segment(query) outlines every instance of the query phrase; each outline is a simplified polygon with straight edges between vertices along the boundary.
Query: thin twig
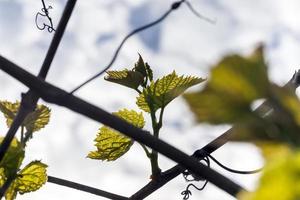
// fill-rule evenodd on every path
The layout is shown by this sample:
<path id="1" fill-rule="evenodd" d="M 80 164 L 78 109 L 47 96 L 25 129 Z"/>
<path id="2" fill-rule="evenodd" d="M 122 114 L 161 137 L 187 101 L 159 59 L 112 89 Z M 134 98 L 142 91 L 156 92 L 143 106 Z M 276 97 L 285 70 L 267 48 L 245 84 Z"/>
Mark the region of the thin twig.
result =
<path id="1" fill-rule="evenodd" d="M 151 158 L 151 153 L 150 152 L 144 144 L 139 143 L 143 149 L 145 153 L 148 158 Z"/>
<path id="2" fill-rule="evenodd" d="M 99 196 L 114 200 L 128 200 L 129 198 L 112 193 L 102 190 L 92 187 L 74 182 L 59 178 L 51 176 L 48 176 L 48 182 L 51 183 L 67 187 L 93 194 Z"/>
<path id="3" fill-rule="evenodd" d="M 114 129 L 133 139 L 138 142 L 142 143 L 181 165 L 184 168 L 188 169 L 196 175 L 202 177 L 233 196 L 236 196 L 244 188 L 217 172 L 201 163 L 195 158 L 191 157 L 167 143 L 153 136 L 148 132 L 140 129 L 125 121 L 85 101 L 70 94 L 65 91 L 50 84 L 36 77 L 10 61 L 0 56 L 0 69 L 21 82 L 38 94 L 47 102 L 65 107 L 77 113 L 85 116 L 91 119 L 101 123 Z"/>

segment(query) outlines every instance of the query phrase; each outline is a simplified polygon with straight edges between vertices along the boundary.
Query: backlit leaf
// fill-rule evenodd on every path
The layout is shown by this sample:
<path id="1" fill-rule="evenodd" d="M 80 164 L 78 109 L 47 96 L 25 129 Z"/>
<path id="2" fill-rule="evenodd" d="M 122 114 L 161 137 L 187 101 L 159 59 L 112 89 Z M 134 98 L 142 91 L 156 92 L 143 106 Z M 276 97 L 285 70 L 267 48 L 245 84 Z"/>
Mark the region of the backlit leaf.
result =
<path id="1" fill-rule="evenodd" d="M 272 121 L 261 118 L 257 119 L 253 118 L 255 119 L 248 119 L 243 122 L 237 123 L 236 122 L 231 130 L 230 140 L 233 141 L 252 142 L 256 143 L 265 142 L 282 142 L 284 129 L 277 124 L 272 122 Z"/>
<path id="2" fill-rule="evenodd" d="M 243 57 L 238 55 L 234 55 L 228 56 L 224 58 L 212 69 L 211 74 L 211 78 L 208 83 L 209 87 L 210 87 L 217 92 L 228 96 L 227 98 L 238 98 L 242 101 L 246 103 L 251 103 L 254 99 L 264 98 L 269 87 L 269 83 L 267 75 L 267 67 L 264 60 L 261 47 L 254 51 L 254 53 L 247 57 Z"/>
<path id="3" fill-rule="evenodd" d="M 250 110 L 250 107 L 246 104 L 242 103 L 237 99 L 230 99 L 226 98 L 218 93 L 214 92 L 211 88 L 206 88 L 200 92 L 190 93 L 184 95 L 185 100 L 187 101 L 191 109 L 196 116 L 199 122 L 209 122 L 215 124 L 226 123 L 234 121 L 238 118 L 240 120 L 247 117 Z"/>
<path id="4" fill-rule="evenodd" d="M 195 114 L 199 122 L 207 122 L 215 124 L 224 123 L 231 123 L 243 120 L 249 117 L 248 115 L 251 110 L 251 104 L 254 100 L 266 97 L 269 87 L 269 83 L 267 75 L 267 68 L 264 61 L 262 53 L 262 48 L 258 48 L 251 56 L 245 57 L 234 55 L 228 56 L 221 60 L 211 71 L 211 77 L 204 89 L 200 91 L 184 95 L 191 109 Z"/>
<path id="5" fill-rule="evenodd" d="M 15 185 L 14 181 L 13 181 L 10 186 L 7 190 L 5 194 L 5 199 L 8 200 L 13 200 L 15 199 L 17 195 L 17 191 L 15 189 Z M 5 182 L 7 179 L 6 175 L 5 174 L 5 170 L 4 168 L 0 168 L 0 186 L 2 187 Z"/>
<path id="6" fill-rule="evenodd" d="M 50 117 L 50 109 L 47 107 L 43 105 L 37 105 L 37 106 L 34 112 L 30 113 L 25 119 L 22 125 L 26 127 L 27 131 L 34 132 L 38 131 L 43 128 L 48 124 Z M 1 111 L 4 115 L 5 116 L 8 127 L 10 127 L 15 117 L 20 106 L 20 102 L 16 101 L 18 102 L 13 103 L 6 101 L 0 101 L 0 109 Z"/>
<path id="7" fill-rule="evenodd" d="M 140 94 L 138 98 L 136 103 L 139 107 L 141 109 L 145 111 L 146 112 L 150 112 L 150 106 L 152 106 L 151 110 L 155 111 L 160 108 L 164 107 L 174 99 L 181 94 L 190 87 L 200 83 L 204 81 L 205 79 L 189 76 L 183 77 L 185 76 L 179 76 L 173 71 L 174 72 L 154 82 L 152 80 L 151 85 L 144 89 L 142 94 Z"/>
<path id="8" fill-rule="evenodd" d="M 37 105 L 37 107 L 34 112 L 30 113 L 26 118 L 24 122 L 25 128 L 26 126 L 27 131 L 34 132 L 38 131 L 43 128 L 49 123 L 50 115 L 50 109 L 47 107 L 43 105 Z"/>
<path id="9" fill-rule="evenodd" d="M 8 101 L 0 101 L 0 109 L 6 119 L 7 126 L 10 127 L 17 112 L 20 106 L 20 102 L 18 101 L 14 103 L 12 103 Z"/>
<path id="10" fill-rule="evenodd" d="M 291 115 L 295 121 L 296 124 L 300 126 L 300 102 L 296 94 L 295 93 L 290 91 L 289 89 L 283 88 L 273 85 L 272 90 L 273 94 L 279 102 L 283 108 L 287 110 Z"/>
<path id="11" fill-rule="evenodd" d="M 108 81 L 116 83 L 136 90 L 140 86 L 146 87 L 148 80 L 152 81 L 153 77 L 153 74 L 151 69 L 149 65 L 143 61 L 142 57 L 139 54 L 139 59 L 133 68 L 130 70 L 127 69 L 119 71 L 107 71 L 107 75 L 104 79 Z"/>
<path id="12" fill-rule="evenodd" d="M 17 175 L 17 176 L 5 193 L 5 199 L 7 200 L 11 200 L 15 199 L 18 193 L 22 194 L 35 191 L 37 190 L 45 184 L 47 180 L 47 176 L 46 171 L 47 165 L 39 161 L 33 161 L 22 169 Z M 4 184 L 4 180 L 6 180 L 6 176 L 2 173 L 1 174 L 3 168 L 0 168 L 0 171 L 1 183 Z"/>
<path id="13" fill-rule="evenodd" d="M 244 125 L 236 124 L 231 138 L 232 140 L 258 142 L 284 142 L 297 147 L 300 145 L 299 127 L 300 123 L 300 102 L 295 94 L 288 89 L 279 87 L 273 84 L 270 91 L 273 100 L 268 100 L 269 104 L 273 107 L 268 113 L 263 115 L 263 118 L 257 118 L 251 122 L 249 121 L 241 123 Z"/>
<path id="14" fill-rule="evenodd" d="M 137 71 L 144 75 L 143 76 L 148 78 L 151 82 L 153 79 L 153 74 L 152 70 L 148 64 L 149 63 L 145 63 L 142 57 L 140 56 L 142 55 L 139 55 L 139 59 L 137 63 L 136 62 L 134 69 L 132 70 Z"/>
<path id="15" fill-rule="evenodd" d="M 107 75 L 109 75 L 105 77 L 105 80 L 119 84 L 130 88 L 136 89 L 143 83 L 144 79 L 143 75 L 139 72 L 135 71 L 131 71 L 127 69 L 120 71 L 107 71 Z"/>
<path id="16" fill-rule="evenodd" d="M 19 141 L 15 138 L 14 138 L 11 143 L 4 157 L 0 163 L 0 168 L 3 168 L 4 170 L 5 176 L 8 177 L 16 173 L 23 161 L 25 152 L 24 151 Z M 1 144 L 4 138 L 2 136 L 0 139 Z"/>
<path id="17" fill-rule="evenodd" d="M 300 170 L 300 152 L 296 153 L 291 153 L 287 155 L 278 157 L 272 162 L 268 162 L 263 171 L 263 173 L 259 182 L 258 187 L 254 193 L 248 193 L 244 192 L 240 194 L 238 199 L 243 200 L 265 200 L 269 199 L 284 200 L 298 200 L 300 195 L 300 187 L 299 189 L 300 181 L 300 176 L 299 178 Z"/>
<path id="18" fill-rule="evenodd" d="M 94 159 L 112 161 L 117 159 L 123 155 L 129 150 L 133 143 L 133 140 L 117 131 L 106 126 L 102 126 L 99 130 L 98 134 L 95 140 L 96 144 L 95 145 L 97 149 L 96 151 L 93 151 L 88 154 L 88 158 Z M 124 109 L 117 112 L 113 114 L 119 117 L 135 126 L 139 128 L 144 128 L 145 122 L 142 113 L 138 113 L 133 110 Z"/>
<path id="19" fill-rule="evenodd" d="M 47 165 L 39 161 L 33 161 L 22 169 L 18 174 L 18 176 L 16 180 L 16 188 L 19 193 L 22 194 L 38 190 L 47 180 L 47 176 L 46 171 Z"/>
<path id="20" fill-rule="evenodd" d="M 270 162 L 275 161 L 276 163 L 277 158 L 283 158 L 290 155 L 292 153 L 292 149 L 287 145 L 283 143 L 267 142 L 257 142 L 255 143 L 260 149 L 262 154 L 266 161 Z"/>

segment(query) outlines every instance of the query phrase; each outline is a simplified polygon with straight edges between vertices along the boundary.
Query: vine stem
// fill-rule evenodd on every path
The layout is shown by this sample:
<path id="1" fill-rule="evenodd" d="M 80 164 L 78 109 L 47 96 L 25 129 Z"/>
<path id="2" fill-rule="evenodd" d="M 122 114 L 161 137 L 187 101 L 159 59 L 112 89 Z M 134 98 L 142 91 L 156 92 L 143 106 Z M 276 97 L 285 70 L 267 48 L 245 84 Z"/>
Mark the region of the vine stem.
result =
<path id="1" fill-rule="evenodd" d="M 155 115 L 156 113 L 152 111 L 152 109 L 150 109 L 151 111 L 151 117 L 153 128 L 153 133 L 154 137 L 159 138 L 159 133 L 162 126 L 163 116 L 164 111 L 164 107 L 162 107 L 160 113 L 159 117 L 159 121 L 157 123 L 156 115 Z M 158 159 L 158 152 L 153 150 L 152 150 L 150 159 L 151 161 L 152 175 L 152 179 L 157 179 L 157 177 L 161 175 L 161 169 L 159 168 Z"/>
<path id="2" fill-rule="evenodd" d="M 152 150 L 150 158 L 152 174 L 151 177 L 153 180 L 157 179 L 158 175 L 159 177 L 161 173 L 161 169 L 159 168 L 158 159 L 158 152 L 153 149 Z M 154 109 L 153 104 L 151 99 L 149 99 L 148 103 L 149 109 L 150 107 L 150 112 L 152 124 L 153 132 L 153 136 L 158 139 L 159 138 L 159 134 L 160 128 L 158 124 L 156 116 L 156 112 Z"/>
<path id="3" fill-rule="evenodd" d="M 235 197 L 244 188 L 221 174 L 199 162 L 197 159 L 189 156 L 185 153 L 162 140 L 156 138 L 148 132 L 138 128 L 131 124 L 107 112 L 102 109 L 87 102 L 43 80 L 36 77 L 27 71 L 1 56 L 0 57 L 0 69 L 21 82 L 36 92 L 43 99 L 48 102 L 65 107 L 75 112 L 112 128 L 120 132 L 138 142 L 140 142 L 176 162 L 183 168 L 188 169 L 196 175 L 202 177 L 226 192 Z"/>
<path id="4" fill-rule="evenodd" d="M 162 173 L 159 179 L 161 181 L 151 181 L 130 197 L 132 198 L 130 199 L 143 199 L 145 198 L 172 180 L 183 172 L 184 172 L 185 168 L 179 165 L 175 165 L 175 166 L 163 172 Z M 203 155 L 202 152 L 204 151 L 210 154 L 220 148 L 224 145 L 229 141 L 231 136 L 234 131 L 234 125 L 233 127 L 226 131 L 218 137 L 206 145 L 202 148 L 195 151 L 192 156 L 193 157 L 197 158 L 199 160 L 203 159 Z M 300 70 L 299 70 L 294 73 L 294 74 L 292 78 L 283 86 L 286 88 L 290 88 L 294 93 L 299 86 L 300 84 Z M 264 101 L 259 107 L 255 109 L 255 112 L 261 115 L 262 116 L 272 110 L 272 108 L 269 101 Z"/>
<path id="5" fill-rule="evenodd" d="M 146 146 L 141 143 L 139 143 L 143 149 L 146 154 L 146 156 L 150 159 L 151 158 L 151 154 L 149 150 L 148 150 Z"/>

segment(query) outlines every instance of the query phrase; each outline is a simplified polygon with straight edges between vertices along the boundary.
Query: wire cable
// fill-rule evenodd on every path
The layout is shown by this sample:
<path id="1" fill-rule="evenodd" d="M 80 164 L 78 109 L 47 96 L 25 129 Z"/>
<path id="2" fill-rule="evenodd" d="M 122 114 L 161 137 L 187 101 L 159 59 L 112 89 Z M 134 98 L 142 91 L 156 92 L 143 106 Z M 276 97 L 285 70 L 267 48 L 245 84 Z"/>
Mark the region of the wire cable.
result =
<path id="1" fill-rule="evenodd" d="M 196 10 L 189 1 L 184 1 L 184 2 L 187 6 L 191 12 L 199 18 L 208 22 L 212 24 L 216 24 L 216 19 L 212 19 L 204 16 L 202 15 L 197 11 Z"/>
<path id="2" fill-rule="evenodd" d="M 91 77 L 87 80 L 78 86 L 69 93 L 72 94 L 74 93 L 87 84 L 95 79 L 101 75 L 113 65 L 118 56 L 120 51 L 127 40 L 131 37 L 136 34 L 152 27 L 160 23 L 167 18 L 170 13 L 175 10 L 179 8 L 182 3 L 186 1 L 185 0 L 181 0 L 172 4 L 169 10 L 162 15 L 161 17 L 154 21 L 150 23 L 135 29 L 125 36 L 125 37 L 121 42 L 117 48 L 111 60 L 107 66 L 102 70 L 98 73 Z"/>

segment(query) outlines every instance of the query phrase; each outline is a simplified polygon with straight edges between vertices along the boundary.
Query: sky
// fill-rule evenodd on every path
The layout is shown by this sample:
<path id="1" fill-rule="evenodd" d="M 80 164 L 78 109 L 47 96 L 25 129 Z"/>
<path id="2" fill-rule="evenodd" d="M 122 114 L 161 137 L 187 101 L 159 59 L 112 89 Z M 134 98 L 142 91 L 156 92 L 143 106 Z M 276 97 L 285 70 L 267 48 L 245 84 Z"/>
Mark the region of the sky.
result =
<path id="1" fill-rule="evenodd" d="M 140 53 L 153 69 L 155 77 L 160 77 L 176 70 L 177 74 L 194 75 L 205 78 L 209 76 L 209 69 L 226 54 L 239 53 L 247 56 L 260 42 L 265 45 L 264 54 L 269 67 L 270 80 L 282 85 L 290 79 L 295 70 L 299 69 L 300 38 L 299 15 L 300 1 L 296 0 L 243 0 L 189 0 L 195 9 L 204 16 L 216 20 L 215 25 L 198 18 L 184 5 L 170 15 L 163 23 L 132 38 L 126 43 L 112 69 L 131 68 Z M 100 124 L 61 107 L 40 101 L 51 108 L 51 122 L 29 142 L 24 165 L 33 160 L 41 160 L 49 165 L 47 174 L 74 181 L 129 197 L 149 181 L 150 171 L 150 164 L 140 146 L 135 144 L 127 154 L 115 162 L 103 162 L 85 158 L 89 151 L 94 149 L 93 142 Z M 132 29 L 156 19 L 166 11 L 174 1 L 170 0 L 109 0 L 91 0 L 87 1 L 78 1 L 60 46 L 50 69 L 47 81 L 69 92 L 91 76 L 100 71 L 108 64 L 116 48 L 124 36 Z M 35 14 L 41 10 L 41 2 L 34 0 L 0 0 L 0 54 L 32 73 L 37 74 L 45 56 L 53 34 L 37 29 L 34 22 Z M 211 126 L 207 124 L 196 124 L 194 118 L 183 99 L 178 98 L 167 107 L 161 136 L 164 140 L 190 155 L 230 127 L 228 126 Z M 122 108 L 137 109 L 135 103 L 136 93 L 126 88 L 105 81 L 100 77 L 77 92 L 76 95 L 110 112 L 114 112 Z M 259 151 L 254 145 L 243 143 L 229 143 L 212 154 L 219 160 L 226 165 L 239 170 L 252 170 L 260 167 L 264 164 Z M 103 199 L 93 195 L 49 183 L 36 192 L 18 196 L 18 199 L 26 200 L 49 199 Z M 0 99 L 12 101 L 20 100 L 20 94 L 27 91 L 27 87 L 0 71 Z M 163 199 L 182 199 L 181 193 L 188 184 L 179 176 L 146 199 L 152 200 Z M 192 190 L 193 194 L 190 199 L 223 200 L 235 199 L 209 183 L 207 188 L 201 192 Z M 229 173 L 212 164 L 213 168 L 250 190 L 255 188 L 259 175 L 237 175 Z M 67 0 L 45 0 L 46 4 L 52 4 L 50 14 L 56 27 Z M 164 171 L 176 164 L 172 161 L 160 155 L 160 166 Z M 1 135 L 5 134 L 7 130 L 4 118 L 0 116 Z M 150 118 L 146 116 L 147 122 L 145 129 L 150 130 Z M 200 88 L 196 86 L 190 90 L 196 90 Z"/>

